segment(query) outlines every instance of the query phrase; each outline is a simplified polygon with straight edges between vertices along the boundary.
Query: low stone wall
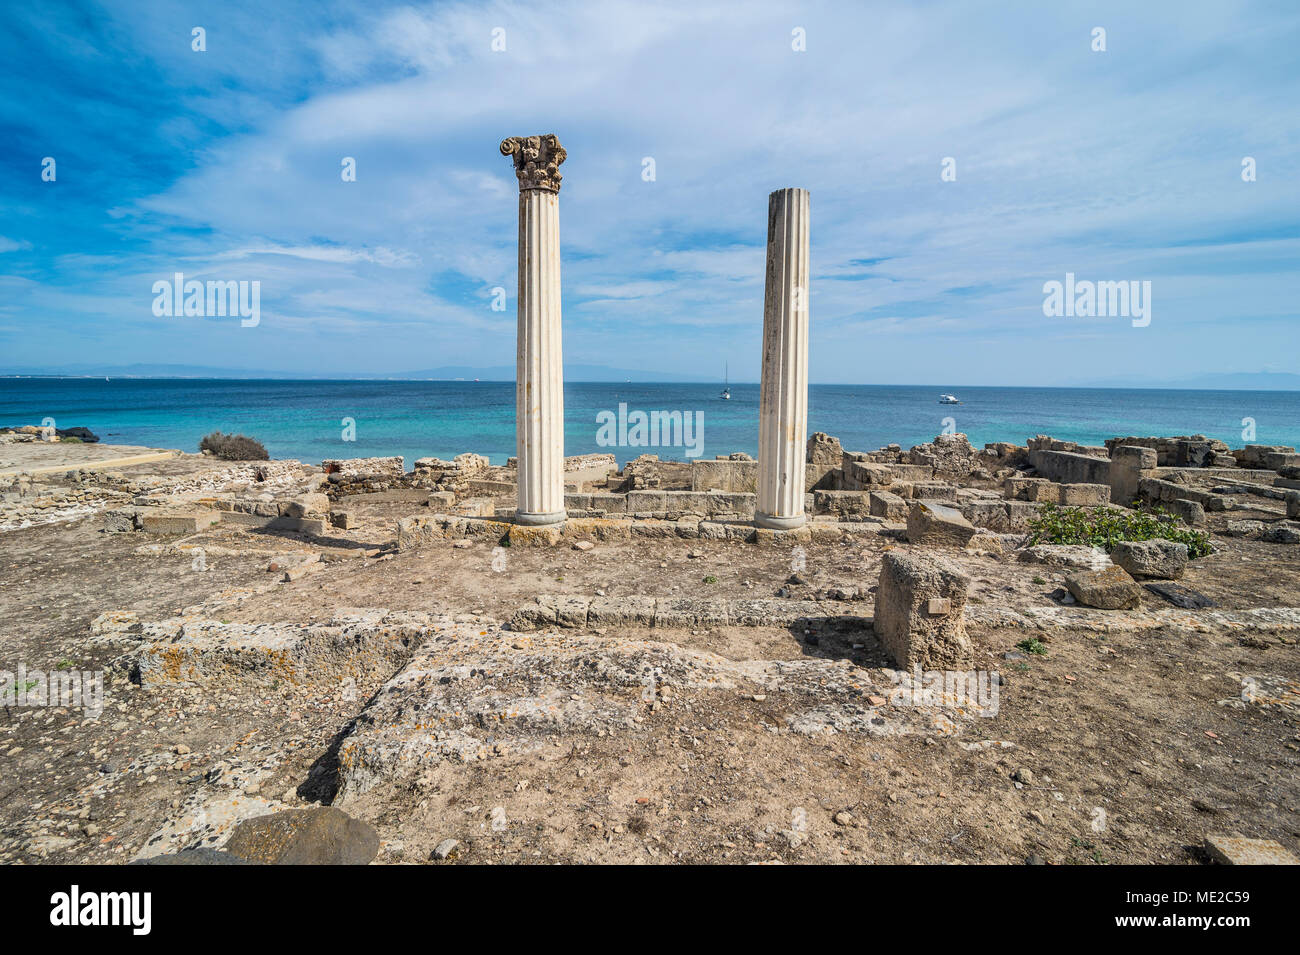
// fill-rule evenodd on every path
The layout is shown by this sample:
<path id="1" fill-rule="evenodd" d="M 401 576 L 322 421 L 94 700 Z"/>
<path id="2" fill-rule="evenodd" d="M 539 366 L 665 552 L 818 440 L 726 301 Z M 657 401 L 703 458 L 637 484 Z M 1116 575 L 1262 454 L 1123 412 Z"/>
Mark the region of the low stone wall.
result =
<path id="1" fill-rule="evenodd" d="M 758 466 L 757 461 L 727 460 L 696 460 L 691 462 L 691 478 L 692 490 L 699 492 L 713 490 L 736 493 L 756 493 Z"/>
<path id="2" fill-rule="evenodd" d="M 1145 478 L 1140 482 L 1139 489 L 1140 496 L 1152 502 L 1169 503 L 1179 501 L 1189 501 L 1199 504 L 1207 511 L 1223 511 L 1237 509 L 1239 505 L 1232 497 L 1189 487 L 1185 485 L 1156 478 Z"/>
<path id="3" fill-rule="evenodd" d="M 1267 468 L 1276 470 L 1279 465 L 1268 463 L 1271 461 L 1280 462 L 1282 466 L 1287 466 L 1282 458 L 1274 457 L 1278 455 L 1284 456 L 1295 454 L 1296 448 L 1289 446 L 1249 444 L 1243 448 L 1232 452 L 1239 466 L 1249 468 Z"/>
<path id="4" fill-rule="evenodd" d="M 1086 454 L 1064 451 L 1033 450 L 1029 455 L 1030 462 L 1039 475 L 1059 483 L 1082 484 L 1110 484 L 1110 460 Z"/>
<path id="5" fill-rule="evenodd" d="M 884 522 L 877 518 L 835 521 L 815 520 L 797 529 L 785 531 L 754 527 L 750 520 L 729 521 L 686 517 L 676 520 L 651 519 L 639 520 L 571 516 L 561 524 L 542 527 L 527 527 L 497 518 L 434 514 L 427 516 L 401 518 L 397 523 L 397 545 L 399 549 L 417 548 L 441 541 L 463 538 L 513 546 L 556 546 L 583 540 L 614 540 L 636 538 L 673 538 L 727 540 L 765 544 L 842 540 L 846 535 L 869 534 L 900 536 L 906 525 Z"/>
<path id="6" fill-rule="evenodd" d="M 15 480 L 14 490 L 0 492 L 0 532 L 76 519 L 130 500 L 127 493 L 104 488 L 90 487 L 59 488 L 39 487 L 34 490 L 29 481 L 20 492 Z"/>
<path id="7" fill-rule="evenodd" d="M 843 602 L 767 599 L 654 598 L 637 596 L 588 598 L 582 595 L 539 596 L 533 603 L 515 611 L 508 624 L 510 630 L 527 632 L 556 627 L 576 629 L 618 626 L 637 626 L 670 629 L 727 626 L 769 626 L 800 627 L 831 625 L 838 629 L 866 629 L 872 624 L 869 617 L 844 612 L 854 606 Z"/>

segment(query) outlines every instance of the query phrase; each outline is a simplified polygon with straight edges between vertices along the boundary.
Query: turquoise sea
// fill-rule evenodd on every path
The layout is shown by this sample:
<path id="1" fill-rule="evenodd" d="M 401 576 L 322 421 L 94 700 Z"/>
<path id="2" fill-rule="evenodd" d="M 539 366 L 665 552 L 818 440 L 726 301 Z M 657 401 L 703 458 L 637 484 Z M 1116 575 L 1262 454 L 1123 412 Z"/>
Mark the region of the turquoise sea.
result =
<path id="1" fill-rule="evenodd" d="M 409 469 L 417 456 L 451 457 L 466 450 L 486 454 L 497 464 L 514 454 L 514 386 L 513 382 L 305 380 L 0 378 L 0 425 L 38 424 L 52 417 L 57 427 L 87 426 L 106 442 L 196 450 L 200 437 L 213 430 L 244 433 L 262 440 L 273 457 L 316 463 L 328 458 L 402 454 Z M 872 450 L 894 441 L 906 447 L 927 441 L 945 429 L 947 417 L 978 446 L 993 441 L 1018 442 L 1039 433 L 1095 445 L 1116 435 L 1162 435 L 1202 433 L 1237 446 L 1247 443 L 1300 445 L 1300 392 L 973 387 L 956 389 L 960 405 L 942 405 L 934 386 L 813 385 L 810 390 L 809 428 L 838 436 L 847 450 Z M 627 405 L 628 411 L 681 411 L 701 414 L 704 457 L 736 451 L 757 452 L 759 385 L 731 384 L 732 400 L 721 400 L 719 383 L 574 383 L 565 386 L 566 454 L 612 450 L 621 462 L 646 452 L 681 461 L 685 447 L 600 447 L 597 414 Z M 1243 418 L 1254 421 L 1254 442 L 1243 439 Z M 355 441 L 344 440 L 346 418 L 355 422 Z"/>

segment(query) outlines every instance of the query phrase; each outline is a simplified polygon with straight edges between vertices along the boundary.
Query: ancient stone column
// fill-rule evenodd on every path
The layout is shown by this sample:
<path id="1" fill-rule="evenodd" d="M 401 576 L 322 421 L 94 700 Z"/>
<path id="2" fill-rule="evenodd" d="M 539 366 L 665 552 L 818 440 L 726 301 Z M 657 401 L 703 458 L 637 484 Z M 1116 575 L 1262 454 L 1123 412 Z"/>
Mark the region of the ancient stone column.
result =
<path id="1" fill-rule="evenodd" d="M 561 337 L 561 294 L 558 195 L 562 178 L 557 167 L 566 160 L 566 152 L 555 135 L 506 138 L 500 145 L 501 154 L 513 157 L 520 190 L 519 201 L 516 417 L 518 497 L 516 523 L 535 526 L 555 524 L 565 520 L 563 475 L 564 461 L 563 434 L 564 427 Z"/>
<path id="2" fill-rule="evenodd" d="M 805 524 L 804 499 L 807 422 L 809 297 L 809 228 L 810 198 L 807 190 L 791 188 L 772 192 L 769 201 L 759 439 L 757 499 L 754 522 L 759 527 L 790 530 Z"/>

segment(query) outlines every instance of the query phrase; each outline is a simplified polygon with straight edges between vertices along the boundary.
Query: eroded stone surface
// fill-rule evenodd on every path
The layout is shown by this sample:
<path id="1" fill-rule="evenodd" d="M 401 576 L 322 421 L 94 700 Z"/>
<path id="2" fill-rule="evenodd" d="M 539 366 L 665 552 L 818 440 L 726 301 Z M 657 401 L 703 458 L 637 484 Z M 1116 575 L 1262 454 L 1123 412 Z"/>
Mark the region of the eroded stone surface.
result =
<path id="1" fill-rule="evenodd" d="M 398 784 L 443 761 L 477 762 L 522 749 L 533 749 L 558 738 L 646 733 L 640 722 L 644 707 L 662 699 L 741 690 L 780 699 L 786 725 L 795 733 L 855 732 L 870 735 L 926 734 L 952 735 L 981 715 L 985 703 L 965 692 L 929 687 L 905 671 L 860 669 L 841 659 L 731 660 L 710 652 L 652 640 L 611 639 L 553 632 L 517 636 L 491 625 L 484 629 L 462 624 L 447 627 L 417 650 L 410 663 L 384 686 L 359 717 L 338 751 L 342 803 L 381 784 Z"/>
<path id="2" fill-rule="evenodd" d="M 873 627 L 879 642 L 900 666 L 942 670 L 967 669 L 971 662 L 971 645 L 965 631 L 963 615 L 970 578 L 942 560 L 923 554 L 890 552 L 883 556 Z"/>

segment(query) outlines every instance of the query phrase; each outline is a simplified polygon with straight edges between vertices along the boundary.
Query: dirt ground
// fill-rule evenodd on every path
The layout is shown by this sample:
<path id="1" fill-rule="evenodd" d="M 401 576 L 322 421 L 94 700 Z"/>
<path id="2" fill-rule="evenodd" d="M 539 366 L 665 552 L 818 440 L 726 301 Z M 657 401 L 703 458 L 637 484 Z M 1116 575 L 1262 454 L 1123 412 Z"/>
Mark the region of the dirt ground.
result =
<path id="1" fill-rule="evenodd" d="M 1292 635 L 1179 630 L 1041 632 L 1045 655 L 1017 650 L 1027 632 L 970 624 L 978 668 L 1001 674 L 999 711 L 953 736 L 791 732 L 782 699 L 728 690 L 700 690 L 642 707 L 634 727 L 616 734 L 565 733 L 485 762 L 442 762 L 420 777 L 363 792 L 343 807 L 377 826 L 383 842 L 379 862 L 425 863 L 444 839 L 460 843 L 448 862 L 785 862 L 1198 863 L 1205 834 L 1224 830 L 1274 840 L 1300 854 L 1300 658 Z M 431 611 L 501 621 L 539 594 L 753 597 L 800 596 L 828 587 L 874 587 L 885 549 L 910 546 L 871 533 L 803 546 L 807 566 L 791 584 L 792 549 L 728 541 L 645 539 L 598 543 L 593 549 L 457 547 L 450 541 L 400 553 L 392 548 L 397 518 L 422 511 L 414 504 L 356 504 L 359 526 L 321 539 L 220 528 L 184 539 L 209 551 L 202 568 L 165 538 L 103 533 L 97 517 L 0 534 L 0 668 L 108 670 L 115 651 L 92 640 L 91 622 L 107 611 L 131 610 L 147 621 L 193 613 L 227 622 L 324 623 L 341 607 Z M 6 707 L 0 718 L 0 862 L 125 862 L 181 812 L 216 792 L 293 807 L 334 799 L 337 744 L 391 672 L 366 673 L 354 699 L 286 684 L 141 687 L 112 670 L 100 719 L 62 708 Z M 845 659 L 869 671 L 889 665 L 867 628 L 814 635 L 786 628 L 725 627 L 699 630 L 622 629 L 597 634 L 606 639 L 667 643 L 733 660 Z M 1193 563 L 1183 582 L 1231 609 L 1300 606 L 1295 547 L 1215 536 L 1216 553 Z M 953 559 L 972 575 L 971 607 L 1049 607 L 1064 572 L 1002 556 L 959 552 Z M 313 550 L 324 562 L 318 572 L 285 583 L 267 569 L 273 554 Z M 1241 702 L 1246 677 L 1274 689 L 1272 704 Z M 867 600 L 844 602 L 845 614 L 871 616 Z"/>

